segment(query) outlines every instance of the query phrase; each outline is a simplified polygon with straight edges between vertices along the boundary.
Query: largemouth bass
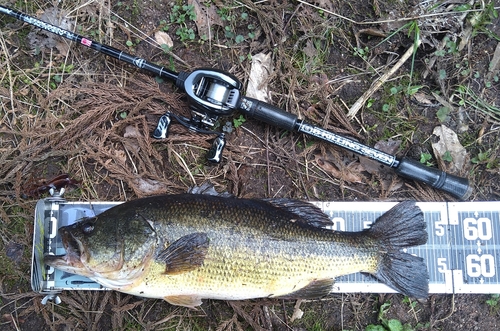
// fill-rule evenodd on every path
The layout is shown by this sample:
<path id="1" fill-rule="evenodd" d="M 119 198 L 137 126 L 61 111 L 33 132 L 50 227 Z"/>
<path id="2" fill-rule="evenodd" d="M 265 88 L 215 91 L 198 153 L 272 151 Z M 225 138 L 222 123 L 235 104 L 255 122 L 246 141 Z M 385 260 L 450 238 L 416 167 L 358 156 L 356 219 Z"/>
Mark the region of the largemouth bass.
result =
<path id="1" fill-rule="evenodd" d="M 317 298 L 327 295 L 332 289 L 336 277 L 357 272 L 369 273 L 396 290 L 410 297 L 425 298 L 428 294 L 428 272 L 422 258 L 402 252 L 403 248 L 424 244 L 427 240 L 426 227 L 421 210 L 412 202 L 402 202 L 378 218 L 371 228 L 360 232 L 342 232 L 325 229 L 332 222 L 320 209 L 306 202 L 287 199 L 269 199 L 261 200 L 229 198 L 198 194 L 181 194 L 148 197 L 120 204 L 96 216 L 59 229 L 66 254 L 59 256 L 45 256 L 45 263 L 68 272 L 85 276 L 108 288 L 138 296 L 164 299 L 171 304 L 189 307 L 199 306 L 203 299 L 237 300 L 266 297 L 289 298 Z"/>

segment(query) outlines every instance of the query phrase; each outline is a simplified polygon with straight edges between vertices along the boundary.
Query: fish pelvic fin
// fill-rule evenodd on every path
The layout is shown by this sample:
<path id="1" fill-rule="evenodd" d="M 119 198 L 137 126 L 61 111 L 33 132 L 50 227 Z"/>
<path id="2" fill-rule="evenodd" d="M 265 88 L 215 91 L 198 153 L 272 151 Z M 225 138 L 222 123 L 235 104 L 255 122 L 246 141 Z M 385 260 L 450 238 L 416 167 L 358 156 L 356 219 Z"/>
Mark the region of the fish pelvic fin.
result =
<path id="1" fill-rule="evenodd" d="M 206 233 L 193 233 L 180 238 L 171 244 L 158 255 L 157 259 L 165 262 L 166 266 L 165 274 L 169 275 L 173 275 L 191 271 L 199 267 L 203 264 L 209 245 L 209 240 Z"/>
<path id="2" fill-rule="evenodd" d="M 427 241 L 428 236 L 422 211 L 416 206 L 414 201 L 406 201 L 398 204 L 377 219 L 377 220 L 368 231 L 368 235 L 380 242 L 381 258 L 379 261 L 377 270 L 374 275 L 381 281 L 405 295 L 418 299 L 422 299 L 428 297 L 428 282 L 429 278 L 426 263 L 425 265 L 423 258 L 399 251 L 404 248 L 425 244 Z"/>
<path id="3" fill-rule="evenodd" d="M 174 296 L 170 296 L 164 297 L 164 300 L 173 305 L 188 307 L 188 308 L 195 309 L 195 307 L 199 306 L 202 304 L 202 300 L 199 296 L 191 295 L 178 295 Z"/>
<path id="4" fill-rule="evenodd" d="M 318 280 L 314 280 L 312 281 L 304 287 L 293 292 L 284 295 L 280 295 L 275 298 L 281 299 L 317 299 L 323 297 L 327 295 L 331 292 L 334 283 L 334 279 L 320 279 Z"/>

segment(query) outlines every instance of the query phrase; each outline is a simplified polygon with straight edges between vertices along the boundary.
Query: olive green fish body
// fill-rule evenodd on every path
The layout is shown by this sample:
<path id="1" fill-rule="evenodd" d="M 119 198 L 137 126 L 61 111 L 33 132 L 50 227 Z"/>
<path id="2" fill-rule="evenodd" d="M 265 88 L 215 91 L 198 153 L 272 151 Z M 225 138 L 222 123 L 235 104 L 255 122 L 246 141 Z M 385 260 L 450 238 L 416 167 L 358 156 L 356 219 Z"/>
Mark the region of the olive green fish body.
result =
<path id="1" fill-rule="evenodd" d="M 356 272 L 364 272 L 372 274 L 396 289 L 412 296 L 423 297 L 427 292 L 427 272 L 422 260 L 399 251 L 403 248 L 424 243 L 427 237 L 421 211 L 412 203 L 400 204 L 384 215 L 368 230 L 354 233 L 334 231 L 322 228 L 331 221 L 318 208 L 303 202 L 285 199 L 271 200 L 251 200 L 190 194 L 149 197 L 128 202 L 112 208 L 94 218 L 60 230 L 67 252 L 64 257 L 48 258 L 47 263 L 59 268 L 86 276 L 110 288 L 127 293 L 148 297 L 163 298 L 172 303 L 192 307 L 200 304 L 203 298 L 234 300 L 264 297 L 309 298 L 320 297 L 330 293 L 335 277 Z M 408 272 L 408 268 L 418 271 L 414 279 L 400 280 Z M 75 266 L 69 267 L 71 256 L 81 256 Z M 415 231 L 408 231 L 408 226 L 415 226 Z M 395 265 L 401 270 L 393 271 Z"/>

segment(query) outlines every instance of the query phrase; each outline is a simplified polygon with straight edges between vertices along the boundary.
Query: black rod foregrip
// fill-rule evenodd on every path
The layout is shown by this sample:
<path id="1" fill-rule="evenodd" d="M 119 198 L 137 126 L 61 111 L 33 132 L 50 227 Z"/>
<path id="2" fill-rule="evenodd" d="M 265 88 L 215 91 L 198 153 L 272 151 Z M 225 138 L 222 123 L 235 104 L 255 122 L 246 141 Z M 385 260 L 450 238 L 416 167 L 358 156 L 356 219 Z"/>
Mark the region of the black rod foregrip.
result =
<path id="1" fill-rule="evenodd" d="M 427 184 L 432 187 L 446 192 L 460 200 L 465 200 L 469 198 L 472 192 L 472 188 L 467 179 L 448 174 L 445 172 L 435 168 L 429 167 L 415 160 L 404 157 L 400 160 L 398 165 L 395 169 L 395 172 L 400 176 L 426 183 Z"/>
<path id="2" fill-rule="evenodd" d="M 7 7 L 0 5 L 0 12 L 32 25 L 88 47 L 109 56 L 133 65 L 139 68 L 153 73 L 163 78 L 175 81 L 179 75 L 175 72 L 147 61 L 141 58 L 133 56 L 116 48 L 106 45 L 97 42 L 77 34 L 48 23 L 42 21 L 38 19 Z"/>
<path id="3" fill-rule="evenodd" d="M 259 120 L 271 125 L 290 131 L 295 131 L 296 127 L 297 120 L 297 116 L 265 102 L 260 101 L 256 99 L 248 97 L 242 97 L 239 106 L 239 110 L 251 117 Z"/>

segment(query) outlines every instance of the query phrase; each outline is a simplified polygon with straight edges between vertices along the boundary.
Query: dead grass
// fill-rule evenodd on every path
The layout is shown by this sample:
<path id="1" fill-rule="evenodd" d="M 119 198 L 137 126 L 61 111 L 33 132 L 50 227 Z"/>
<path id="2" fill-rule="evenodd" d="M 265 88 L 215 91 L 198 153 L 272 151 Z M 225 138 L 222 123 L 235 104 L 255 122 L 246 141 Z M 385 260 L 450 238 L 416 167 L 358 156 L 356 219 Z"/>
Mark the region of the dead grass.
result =
<path id="1" fill-rule="evenodd" d="M 211 180 L 217 187 L 242 197 L 287 197 L 328 200 L 392 200 L 412 198 L 429 202 L 450 198 L 418 183 L 402 181 L 387 171 L 372 171 L 364 160 L 341 150 L 249 120 L 229 137 L 221 165 L 206 165 L 205 154 L 213 137 L 195 134 L 176 124 L 164 142 L 150 138 L 159 116 L 168 110 L 186 116 L 189 112 L 184 97 L 168 83 L 161 83 L 127 65 L 56 38 L 59 47 L 34 49 L 29 43 L 30 27 L 3 17 L 0 27 L 0 266 L 2 327 L 14 329 L 71 330 L 189 330 L 298 329 L 362 329 L 376 321 L 377 304 L 388 297 L 346 294 L 300 305 L 311 317 L 291 322 L 295 302 L 267 301 L 225 303 L 209 301 L 198 312 L 172 307 L 158 300 L 144 300 L 113 292 L 70 292 L 62 294 L 63 305 L 40 305 L 40 297 L 28 288 L 34 200 L 23 199 L 23 190 L 38 181 L 64 172 L 81 181 L 80 187 L 65 196 L 75 200 L 123 200 L 152 194 L 182 192 L 193 184 Z M 491 34 L 499 33 L 488 2 L 475 2 L 469 10 L 455 11 L 457 4 L 439 5 L 434 1 L 420 3 L 414 8 L 403 2 L 399 7 L 391 3 L 291 2 L 272 3 L 243 0 L 232 6 L 215 1 L 211 4 L 233 18 L 214 28 L 213 40 L 178 43 L 167 55 L 151 39 L 162 20 L 169 20 L 170 3 L 162 1 L 149 4 L 122 0 L 120 7 L 110 2 L 64 0 L 57 5 L 77 27 L 77 32 L 156 62 L 174 66 L 176 71 L 205 66 L 228 70 L 246 83 L 250 65 L 248 54 L 272 51 L 275 70 L 268 79 L 273 103 L 327 129 L 372 144 L 390 139 L 402 142 L 394 153 L 419 159 L 421 154 L 430 150 L 432 127 L 443 123 L 456 131 L 474 162 L 467 165 L 467 173 L 476 188 L 472 200 L 498 200 L 499 158 L 498 119 L 481 110 L 498 106 L 498 69 L 490 70 L 496 43 Z M 415 34 L 406 29 L 390 34 L 412 20 L 418 22 L 422 43 L 415 55 L 413 77 L 410 76 L 412 58 L 405 62 L 364 105 L 352 121 L 347 116 L 350 106 L 364 93 L 376 78 L 388 71 L 414 42 Z M 449 297 L 434 296 L 417 311 L 408 311 L 401 302 L 396 316 L 411 323 L 426 322 L 444 330 L 458 327 L 448 316 Z M 16 9 L 38 16 L 51 5 L 31 0 Z M 256 36 L 238 44 L 224 33 L 228 29 L 244 36 L 250 31 Z M 9 243 L 20 244 L 22 253 L 14 260 L 6 254 Z M 397 122 L 416 126 L 402 133 L 384 124 Z M 466 86 L 465 101 L 480 100 L 477 107 L 461 102 L 458 86 Z M 420 88 L 418 97 L 401 92 L 409 83 Z M 435 115 L 440 107 L 448 107 L 447 117 L 441 123 Z M 459 317 L 466 321 L 464 299 L 454 297 L 465 313 Z M 482 314 L 486 329 L 495 323 Z M 247 20 L 240 18 L 243 11 L 249 15 Z M 384 110 L 390 103 L 392 111 Z"/>

